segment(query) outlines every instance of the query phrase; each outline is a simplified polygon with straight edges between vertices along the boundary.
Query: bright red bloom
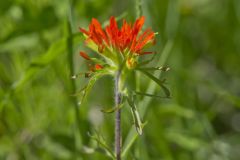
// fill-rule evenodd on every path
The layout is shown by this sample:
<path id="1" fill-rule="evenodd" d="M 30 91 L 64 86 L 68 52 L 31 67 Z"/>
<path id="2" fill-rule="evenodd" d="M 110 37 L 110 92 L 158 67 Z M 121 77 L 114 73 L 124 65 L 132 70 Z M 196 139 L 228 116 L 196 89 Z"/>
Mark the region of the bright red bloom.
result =
<path id="1" fill-rule="evenodd" d="M 109 48 L 111 50 L 116 50 L 123 54 L 130 52 L 137 55 L 147 54 L 152 53 L 156 53 L 154 52 L 144 52 L 143 49 L 146 45 L 147 44 L 156 42 L 155 41 L 155 35 L 153 31 L 149 28 L 144 31 L 144 32 L 140 34 L 140 32 L 144 23 L 145 19 L 143 16 L 136 20 L 136 22 L 132 25 L 124 20 L 121 28 L 118 28 L 117 22 L 113 16 L 110 18 L 110 22 L 108 26 L 104 29 L 102 29 L 101 25 L 97 20 L 93 18 L 90 25 L 89 26 L 89 31 L 86 30 L 82 28 L 79 30 L 87 36 L 86 44 L 90 41 L 92 41 L 98 46 L 98 50 L 101 54 L 102 53 L 104 52 L 105 48 Z"/>

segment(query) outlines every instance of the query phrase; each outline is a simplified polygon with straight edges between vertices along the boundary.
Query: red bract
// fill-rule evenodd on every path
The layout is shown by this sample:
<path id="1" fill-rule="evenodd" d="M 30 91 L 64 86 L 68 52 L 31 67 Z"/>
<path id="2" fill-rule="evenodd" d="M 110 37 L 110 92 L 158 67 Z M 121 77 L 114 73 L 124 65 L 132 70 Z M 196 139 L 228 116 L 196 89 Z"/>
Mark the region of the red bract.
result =
<path id="1" fill-rule="evenodd" d="M 84 52 L 80 51 L 80 53 L 79 53 L 81 57 L 82 57 L 87 60 L 91 60 L 89 56 Z"/>
<path id="2" fill-rule="evenodd" d="M 145 19 L 143 16 L 136 20 L 136 22 L 132 25 L 124 20 L 121 28 L 118 28 L 117 22 L 113 16 L 110 18 L 110 22 L 108 26 L 103 30 L 100 23 L 95 19 L 93 18 L 90 25 L 89 26 L 89 31 L 86 30 L 80 27 L 80 31 L 86 35 L 87 37 L 86 43 L 89 43 L 89 41 L 93 41 L 98 47 L 98 52 L 103 53 L 105 49 L 105 48 L 109 48 L 111 52 L 111 50 L 117 51 L 123 54 L 131 53 L 134 54 L 139 55 L 153 53 L 155 52 L 144 52 L 143 49 L 146 45 L 146 44 L 153 43 L 155 40 L 154 32 L 149 28 L 144 31 L 144 32 L 140 34 L 140 32 L 144 23 Z"/>

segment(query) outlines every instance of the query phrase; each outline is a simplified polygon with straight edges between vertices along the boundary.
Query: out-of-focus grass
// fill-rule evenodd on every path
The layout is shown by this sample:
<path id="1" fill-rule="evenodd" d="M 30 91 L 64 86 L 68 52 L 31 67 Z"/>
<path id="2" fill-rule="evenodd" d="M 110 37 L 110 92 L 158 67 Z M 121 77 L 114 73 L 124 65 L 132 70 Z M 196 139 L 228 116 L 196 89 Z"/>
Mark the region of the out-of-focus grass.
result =
<path id="1" fill-rule="evenodd" d="M 73 82 L 70 78 L 72 72 L 78 73 L 87 69 L 85 63 L 78 55 L 79 49 L 86 49 L 77 28 L 87 26 L 92 17 L 98 18 L 102 23 L 112 15 L 118 16 L 126 13 L 126 19 L 133 21 L 136 15 L 135 6 L 135 1 L 85 0 L 72 2 L 55 0 L 51 1 L 15 0 L 8 0 L 0 2 L 0 159 L 16 160 L 21 159 L 33 160 L 70 159 L 78 159 L 83 160 L 108 159 L 98 144 L 88 136 L 88 132 L 92 134 L 99 133 L 109 146 L 113 149 L 114 131 L 114 116 L 110 114 L 103 114 L 100 110 L 104 108 L 110 108 L 113 104 L 113 81 L 109 76 L 99 80 L 93 88 L 87 100 L 81 106 L 77 106 L 78 97 L 71 96 L 75 89 L 80 90 L 86 83 L 86 79 L 80 78 Z M 165 65 L 171 67 L 171 71 L 160 75 L 156 72 L 154 76 L 166 77 L 172 93 L 172 99 L 154 99 L 138 96 L 138 106 L 143 120 L 148 122 L 144 129 L 143 135 L 134 139 L 136 133 L 131 122 L 132 118 L 127 105 L 123 107 L 123 147 L 132 146 L 124 154 L 124 159 L 157 160 L 163 159 L 168 160 L 238 160 L 240 147 L 240 114 L 239 110 L 240 104 L 239 92 L 240 88 L 240 2 L 236 0 L 150 0 L 143 1 L 142 10 L 147 20 L 145 27 L 150 26 L 158 33 L 157 44 L 154 49 L 159 52 L 156 59 L 150 64 L 154 66 Z M 137 86 L 139 90 L 159 94 L 161 89 L 152 84 L 147 77 L 137 75 Z M 68 22 L 71 26 L 67 30 Z"/>

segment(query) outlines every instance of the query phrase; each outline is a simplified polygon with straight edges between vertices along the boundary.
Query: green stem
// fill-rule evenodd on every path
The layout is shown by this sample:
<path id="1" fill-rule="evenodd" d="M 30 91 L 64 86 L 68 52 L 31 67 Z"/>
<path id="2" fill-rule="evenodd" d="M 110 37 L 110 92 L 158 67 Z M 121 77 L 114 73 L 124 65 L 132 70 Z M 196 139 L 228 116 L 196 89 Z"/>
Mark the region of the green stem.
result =
<path id="1" fill-rule="evenodd" d="M 79 110 L 78 101 L 75 95 L 70 97 L 72 103 L 73 103 L 74 108 L 75 112 L 76 123 L 75 125 L 76 129 L 75 134 L 75 143 L 76 157 L 78 157 L 78 150 L 80 146 L 81 138 L 80 136 L 81 134 L 79 125 L 81 120 L 80 121 L 80 117 Z M 74 70 L 73 53 L 73 41 L 72 30 L 70 22 L 68 20 L 67 25 L 68 36 L 67 43 L 68 59 L 70 71 L 70 75 L 74 75 L 75 71 Z M 72 79 L 71 78 L 70 85 L 70 92 L 72 93 L 76 93 L 76 85 L 74 80 Z"/>
<path id="2" fill-rule="evenodd" d="M 116 158 L 117 160 L 121 160 L 121 109 L 119 108 L 116 110 L 115 121 L 115 146 Z M 120 106 L 121 102 L 121 94 L 119 90 L 119 84 L 121 73 L 121 71 L 117 71 L 115 79 L 115 103 L 116 107 L 119 107 Z"/>
<path id="3" fill-rule="evenodd" d="M 68 38 L 67 43 L 68 55 L 68 59 L 70 71 L 70 75 L 74 75 L 75 72 L 74 69 L 73 55 L 73 42 L 72 31 L 71 27 L 70 22 L 67 23 L 68 31 Z M 72 101 L 74 105 L 76 110 L 76 114 L 78 118 L 77 118 L 79 121 L 79 116 L 78 112 L 79 114 L 78 103 L 77 98 L 74 96 L 70 96 L 72 97 Z M 71 81 L 70 88 L 72 93 L 75 93 L 76 91 L 76 85 L 74 79 L 71 79 Z"/>

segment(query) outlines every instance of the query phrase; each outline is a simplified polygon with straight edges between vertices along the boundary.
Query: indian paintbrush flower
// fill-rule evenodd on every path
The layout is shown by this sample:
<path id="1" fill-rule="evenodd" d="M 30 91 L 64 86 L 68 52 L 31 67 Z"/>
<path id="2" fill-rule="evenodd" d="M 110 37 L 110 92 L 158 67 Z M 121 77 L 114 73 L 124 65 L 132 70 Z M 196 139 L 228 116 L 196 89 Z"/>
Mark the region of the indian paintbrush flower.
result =
<path id="1" fill-rule="evenodd" d="M 121 159 L 121 107 L 123 104 L 123 100 L 126 100 L 131 108 L 134 124 L 138 133 L 141 135 L 143 126 L 134 99 L 135 95 L 139 94 L 141 95 L 154 97 L 162 97 L 145 93 L 141 93 L 133 90 L 133 88 L 128 85 L 127 77 L 136 70 L 140 71 L 160 86 L 168 98 L 171 94 L 164 85 L 165 80 L 160 80 L 149 73 L 148 71 L 155 70 L 168 71 L 170 68 L 162 67 L 141 67 L 152 60 L 139 63 L 139 58 L 143 55 L 150 54 L 154 54 L 157 52 L 147 51 L 149 47 L 155 44 L 155 34 L 150 27 L 143 31 L 142 30 L 145 20 L 144 15 L 136 20 L 134 24 L 129 23 L 125 20 L 123 20 L 122 26 L 119 28 L 114 17 L 111 17 L 109 23 L 104 30 L 98 20 L 93 18 L 87 30 L 80 28 L 80 30 L 85 37 L 85 44 L 103 58 L 93 58 L 83 51 L 80 52 L 80 56 L 89 62 L 89 66 L 90 70 L 85 74 L 85 77 L 90 78 L 89 82 L 82 90 L 82 100 L 84 99 L 96 80 L 105 75 L 112 75 L 115 79 L 115 104 L 117 105 L 109 110 L 102 111 L 107 112 L 112 112 L 116 111 L 115 132 L 115 148 L 117 160 Z"/>
<path id="2" fill-rule="evenodd" d="M 138 61 L 138 57 L 147 54 L 155 53 L 156 52 L 145 51 L 146 48 L 155 43 L 155 33 L 149 28 L 144 31 L 141 34 L 141 30 L 144 23 L 145 18 L 142 16 L 136 20 L 136 21 L 133 25 L 129 23 L 124 20 L 121 28 L 119 29 L 116 21 L 114 17 L 111 17 L 110 20 L 109 25 L 102 29 L 101 25 L 97 20 L 93 18 L 90 25 L 88 31 L 82 28 L 80 30 L 86 38 L 86 42 L 85 40 L 86 45 L 95 51 L 100 55 L 106 59 L 108 64 L 114 68 L 119 67 L 124 60 L 128 69 L 134 69 L 136 66 Z M 80 51 L 80 55 L 86 60 L 90 60 L 86 53 Z"/>

